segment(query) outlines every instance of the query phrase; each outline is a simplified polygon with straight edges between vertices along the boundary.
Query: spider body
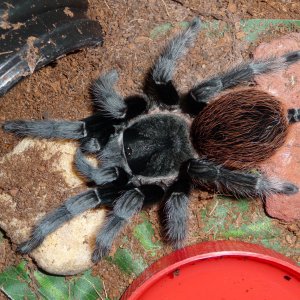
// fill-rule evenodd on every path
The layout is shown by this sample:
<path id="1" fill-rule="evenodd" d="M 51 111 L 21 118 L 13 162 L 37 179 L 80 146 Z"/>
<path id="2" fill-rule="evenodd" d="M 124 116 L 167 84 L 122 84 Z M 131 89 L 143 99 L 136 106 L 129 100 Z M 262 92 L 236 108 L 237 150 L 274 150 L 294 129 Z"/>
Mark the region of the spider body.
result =
<path id="1" fill-rule="evenodd" d="M 289 123 L 286 113 L 287 110 L 279 100 L 272 96 L 264 92 L 253 89 L 247 89 L 239 91 L 232 92 L 220 97 L 208 105 L 198 115 L 195 119 L 192 125 L 191 134 L 195 149 L 198 149 L 199 155 L 227 167 L 237 169 L 249 169 L 255 167 L 260 163 L 272 156 L 278 148 L 284 144 L 288 133 Z"/>
<path id="2" fill-rule="evenodd" d="M 79 121 L 50 120 L 38 121 L 6 121 L 2 129 L 23 136 L 79 140 L 80 147 L 76 153 L 75 164 L 78 171 L 89 181 L 94 182 L 94 188 L 68 199 L 58 208 L 44 217 L 35 227 L 29 240 L 20 245 L 19 251 L 26 254 L 39 246 L 47 235 L 75 216 L 87 210 L 107 205 L 110 209 L 105 223 L 96 239 L 96 245 L 92 258 L 95 263 L 109 252 L 113 241 L 119 232 L 134 214 L 139 212 L 143 207 L 154 202 L 162 201 L 164 209 L 166 238 L 176 247 L 182 247 L 187 231 L 186 224 L 188 213 L 189 193 L 195 185 L 200 188 L 209 188 L 220 193 L 228 193 L 238 197 L 261 197 L 273 193 L 293 194 L 298 192 L 298 188 L 291 183 L 277 178 L 269 178 L 257 172 L 250 172 L 252 168 L 272 155 L 284 143 L 290 124 L 300 120 L 300 110 L 296 108 L 285 109 L 277 99 L 265 93 L 251 89 L 234 92 L 212 99 L 216 94 L 239 84 L 252 81 L 254 76 L 284 68 L 300 60 L 300 51 L 287 54 L 281 57 L 260 61 L 252 61 L 196 85 L 185 97 L 181 97 L 174 86 L 172 79 L 177 60 L 185 54 L 195 39 L 200 28 L 200 19 L 194 19 L 186 30 L 173 38 L 156 61 L 148 79 L 145 95 L 133 96 L 123 99 L 116 91 L 114 86 L 118 78 L 117 71 L 110 71 L 95 81 L 93 87 L 95 114 Z M 95 167 L 86 159 L 86 154 L 94 154 L 98 158 L 99 166 Z M 184 109 L 183 100 L 195 110 Z"/>

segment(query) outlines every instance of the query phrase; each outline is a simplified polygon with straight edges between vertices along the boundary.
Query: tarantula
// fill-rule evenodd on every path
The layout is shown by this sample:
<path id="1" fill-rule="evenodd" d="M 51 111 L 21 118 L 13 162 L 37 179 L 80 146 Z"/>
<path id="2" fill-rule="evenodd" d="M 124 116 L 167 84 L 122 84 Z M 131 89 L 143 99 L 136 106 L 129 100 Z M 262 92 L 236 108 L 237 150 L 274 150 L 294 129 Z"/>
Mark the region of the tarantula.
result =
<path id="1" fill-rule="evenodd" d="M 271 193 L 293 194 L 299 191 L 294 184 L 251 171 L 257 165 L 271 156 L 284 142 L 288 132 L 289 125 L 300 120 L 300 109 L 287 109 L 274 97 L 264 92 L 249 88 L 238 91 L 233 91 L 219 97 L 215 97 L 218 93 L 242 83 L 252 82 L 254 76 L 282 69 L 300 60 L 300 51 L 289 53 L 280 57 L 246 63 L 224 73 L 199 83 L 184 97 L 179 95 L 172 80 L 177 60 L 182 57 L 193 43 L 201 26 L 201 21 L 197 18 L 190 22 L 188 27 L 170 41 L 156 61 L 149 75 L 146 95 L 122 98 L 114 88 L 119 76 L 115 70 L 108 72 L 95 81 L 93 86 L 94 102 L 97 111 L 92 115 L 79 121 L 50 120 L 36 121 L 8 121 L 4 123 L 3 130 L 22 136 L 29 136 L 52 139 L 57 138 L 78 140 L 80 144 L 75 157 L 75 164 L 78 171 L 90 181 L 94 183 L 94 187 L 80 194 L 70 198 L 62 205 L 41 219 L 32 232 L 30 239 L 22 244 L 18 248 L 21 253 L 28 253 L 40 245 L 46 236 L 75 216 L 89 209 L 104 206 L 111 208 L 105 223 L 96 239 L 96 244 L 91 261 L 96 262 L 109 253 L 113 240 L 130 218 L 148 204 L 158 201 L 162 201 L 166 218 L 164 223 L 166 239 L 176 248 L 181 247 L 186 236 L 186 223 L 188 214 L 189 194 L 193 187 L 208 188 L 220 193 L 228 193 L 238 197 L 262 197 Z M 85 156 L 92 153 L 99 159 L 99 167 L 93 166 Z"/>

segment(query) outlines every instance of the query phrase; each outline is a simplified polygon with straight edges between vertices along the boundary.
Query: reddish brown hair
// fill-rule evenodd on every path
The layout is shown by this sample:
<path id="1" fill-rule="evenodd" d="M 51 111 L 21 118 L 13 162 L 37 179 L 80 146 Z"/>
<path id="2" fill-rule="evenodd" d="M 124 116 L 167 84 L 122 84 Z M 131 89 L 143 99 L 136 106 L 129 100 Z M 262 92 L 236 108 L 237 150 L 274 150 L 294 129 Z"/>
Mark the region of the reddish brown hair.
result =
<path id="1" fill-rule="evenodd" d="M 244 169 L 253 167 L 273 155 L 278 148 L 284 144 L 287 135 L 288 127 L 288 122 L 285 109 L 282 103 L 268 93 L 253 89 L 241 90 L 243 91 L 232 92 L 222 96 L 206 106 L 204 110 L 196 117 L 192 124 L 191 131 L 191 136 L 194 147 L 200 156 L 206 158 L 230 168 L 239 169 Z"/>

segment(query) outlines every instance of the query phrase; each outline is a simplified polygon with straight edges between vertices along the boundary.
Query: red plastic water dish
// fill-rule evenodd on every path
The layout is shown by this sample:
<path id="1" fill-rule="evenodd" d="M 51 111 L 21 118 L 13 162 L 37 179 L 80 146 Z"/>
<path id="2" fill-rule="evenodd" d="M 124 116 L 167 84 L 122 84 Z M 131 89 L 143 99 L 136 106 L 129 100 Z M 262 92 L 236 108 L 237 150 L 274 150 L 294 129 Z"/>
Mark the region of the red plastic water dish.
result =
<path id="1" fill-rule="evenodd" d="M 149 267 L 134 281 L 121 298 L 123 300 L 180 300 L 185 299 L 192 300 L 196 299 L 219 300 L 251 300 L 255 299 L 262 300 L 300 300 L 300 268 L 292 261 L 286 257 L 274 251 L 258 245 L 249 243 L 228 241 L 218 241 L 214 242 L 205 242 L 184 248 L 162 258 Z"/>

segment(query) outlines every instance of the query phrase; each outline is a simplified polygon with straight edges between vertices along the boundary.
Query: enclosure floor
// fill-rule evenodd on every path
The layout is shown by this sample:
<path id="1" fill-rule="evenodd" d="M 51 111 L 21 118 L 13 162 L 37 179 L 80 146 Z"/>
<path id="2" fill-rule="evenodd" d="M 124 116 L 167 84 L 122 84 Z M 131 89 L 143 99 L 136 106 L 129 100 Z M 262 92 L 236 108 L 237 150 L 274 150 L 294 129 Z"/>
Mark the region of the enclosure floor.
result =
<path id="1" fill-rule="evenodd" d="M 250 54 L 261 41 L 269 41 L 287 32 L 287 28 L 278 28 L 270 30 L 251 43 L 245 41 L 244 36 L 239 24 L 241 19 L 299 19 L 300 5 L 297 1 L 251 1 L 199 0 L 183 1 L 160 0 L 138 1 L 90 0 L 89 16 L 102 24 L 105 36 L 103 47 L 83 50 L 64 57 L 26 78 L 3 97 L 0 101 L 0 122 L 13 119 L 41 119 L 46 118 L 76 120 L 87 116 L 92 112 L 89 90 L 90 84 L 100 74 L 113 68 L 118 70 L 120 77 L 118 89 L 124 96 L 140 93 L 146 73 L 166 41 L 178 31 L 180 22 L 189 20 L 198 15 L 205 21 L 219 21 L 220 28 L 225 28 L 226 24 L 230 24 L 231 28 L 222 34 L 208 35 L 202 32 L 197 40 L 195 46 L 179 64 L 175 78 L 176 85 L 181 92 L 185 92 L 197 82 L 248 58 Z M 299 245 L 300 233 L 300 222 L 286 224 L 266 216 L 263 205 L 259 200 L 245 201 L 228 200 L 205 192 L 195 191 L 191 197 L 188 244 L 193 244 L 204 240 L 227 239 L 236 239 L 263 244 L 283 253 L 300 263 Z M 158 215 L 158 207 L 153 207 L 133 219 L 114 244 L 111 254 L 112 259 L 102 261 L 93 267 L 93 275 L 99 276 L 105 285 L 105 290 L 110 299 L 118 299 L 139 272 L 134 267 L 127 269 L 118 264 L 116 256 L 126 250 L 135 261 L 139 259 L 143 262 L 142 266 L 147 266 L 162 256 L 170 252 L 171 248 L 163 243 Z M 31 196 L 35 185 L 47 169 L 40 166 L 40 176 L 26 180 L 27 171 L 36 169 L 33 153 L 30 159 L 24 159 L 23 173 L 18 171 L 21 165 L 7 166 L 15 170 L 16 177 L 9 187 L 0 185 L 0 189 L 18 197 L 20 208 L 20 218 L 31 218 L 40 214 L 40 210 L 35 204 L 36 199 Z M 58 190 L 59 174 L 50 174 L 47 178 L 43 211 L 49 211 L 63 201 L 68 195 L 68 189 L 60 181 Z M 37 268 L 28 256 L 21 256 L 15 253 L 15 246 L 4 233 L 4 237 L 0 239 L 0 273 L 9 266 L 16 265 L 22 260 L 27 259 L 31 273 Z M 0 158 L 11 151 L 20 140 L 0 131 Z M 135 233 L 142 228 L 148 230 L 149 240 L 143 240 Z M 15 190 L 14 185 L 17 181 L 24 182 L 24 189 Z M 8 215 L 1 211 L 0 219 L 12 219 L 16 216 Z M 30 207 L 30 215 L 21 213 Z M 5 295 L 0 293 L 0 299 L 6 299 Z"/>

